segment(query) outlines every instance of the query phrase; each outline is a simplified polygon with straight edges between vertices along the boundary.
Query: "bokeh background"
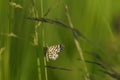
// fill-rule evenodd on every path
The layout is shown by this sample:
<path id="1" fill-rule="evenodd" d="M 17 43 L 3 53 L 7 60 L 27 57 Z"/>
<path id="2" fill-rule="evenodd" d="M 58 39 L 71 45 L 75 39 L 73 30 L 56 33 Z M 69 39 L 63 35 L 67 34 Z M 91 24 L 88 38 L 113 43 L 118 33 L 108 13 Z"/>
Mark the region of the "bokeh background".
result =
<path id="1" fill-rule="evenodd" d="M 120 0 L 0 0 L 0 80 L 120 80 Z M 69 11 L 67 12 L 70 16 L 74 28 L 78 30 L 82 34 L 77 36 L 77 38 L 73 35 L 73 31 L 71 29 L 63 27 L 58 24 L 52 24 L 45 22 L 40 22 L 32 20 L 27 19 L 27 17 L 44 17 L 61 21 L 68 25 L 69 25 L 69 21 L 66 14 L 65 5 L 67 5 Z M 47 44 L 49 46 L 51 45 L 55 45 L 58 44 L 64 44 L 64 50 L 59 53 L 59 58 L 54 61 L 46 62 L 44 54 L 44 48 Z M 78 41 L 77 45 L 75 41 Z"/>

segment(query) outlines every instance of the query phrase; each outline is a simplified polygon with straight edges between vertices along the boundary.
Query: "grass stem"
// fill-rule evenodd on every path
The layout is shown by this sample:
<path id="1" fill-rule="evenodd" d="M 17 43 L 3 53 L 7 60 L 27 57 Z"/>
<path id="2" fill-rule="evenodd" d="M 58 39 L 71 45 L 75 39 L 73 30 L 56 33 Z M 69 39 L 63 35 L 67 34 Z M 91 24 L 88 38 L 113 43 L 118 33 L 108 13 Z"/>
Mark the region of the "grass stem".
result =
<path id="1" fill-rule="evenodd" d="M 80 43 L 79 42 L 76 38 L 75 36 L 74 40 L 75 44 L 80 56 L 84 69 L 85 73 L 85 80 L 91 80 L 89 78 L 89 74 L 87 68 L 83 54 L 82 48 L 80 47 Z M 71 18 L 69 14 L 68 7 L 69 6 L 65 5 L 66 15 L 68 19 L 69 24 L 71 28 L 75 28 L 74 27 L 72 23 Z"/>
<path id="2" fill-rule="evenodd" d="M 42 25 L 42 38 L 43 42 L 42 40 L 43 44 L 43 47 L 46 45 L 45 44 L 45 36 L 44 27 Z M 41 17 L 45 16 L 44 15 L 43 2 L 43 0 L 41 0 Z M 47 72 L 47 68 L 45 68 L 45 79 L 48 80 Z M 46 66 L 47 65 L 45 55 L 44 58 L 44 66 Z M 43 49 L 43 53 L 44 52 L 44 48 Z"/>

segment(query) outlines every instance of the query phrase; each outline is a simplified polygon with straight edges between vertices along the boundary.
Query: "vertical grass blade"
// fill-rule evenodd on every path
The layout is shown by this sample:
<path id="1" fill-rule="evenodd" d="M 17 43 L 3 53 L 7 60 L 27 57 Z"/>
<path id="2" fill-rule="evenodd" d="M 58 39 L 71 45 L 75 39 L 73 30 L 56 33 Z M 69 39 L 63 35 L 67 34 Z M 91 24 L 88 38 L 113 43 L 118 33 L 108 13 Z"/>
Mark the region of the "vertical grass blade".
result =
<path id="1" fill-rule="evenodd" d="M 85 80 L 90 80 L 90 78 L 88 77 L 90 77 L 88 72 L 87 67 L 83 54 L 82 47 L 81 49 L 80 44 L 78 40 L 77 40 L 75 36 L 74 37 L 74 41 L 77 49 L 80 56 L 80 60 L 81 59 L 84 70 L 85 74 Z M 75 28 L 74 27 L 71 20 L 68 9 L 68 7 L 69 6 L 65 5 L 66 15 L 68 19 L 69 24 L 71 28 Z"/>

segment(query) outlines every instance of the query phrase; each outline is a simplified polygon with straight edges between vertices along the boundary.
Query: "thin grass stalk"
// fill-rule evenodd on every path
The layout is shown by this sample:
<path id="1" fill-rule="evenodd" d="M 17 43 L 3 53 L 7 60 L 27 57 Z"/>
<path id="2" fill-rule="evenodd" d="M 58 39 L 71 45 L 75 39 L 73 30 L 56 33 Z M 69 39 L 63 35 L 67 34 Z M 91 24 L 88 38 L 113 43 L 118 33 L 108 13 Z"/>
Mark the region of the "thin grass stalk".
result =
<path id="1" fill-rule="evenodd" d="M 4 77 L 3 74 L 4 72 L 3 71 L 3 67 L 2 69 L 3 65 L 2 67 L 3 62 L 2 64 L 3 60 L 2 55 L 5 50 L 5 47 L 1 47 L 3 48 L 0 48 L 0 80 L 1 80 L 5 79 L 2 77 Z"/>
<path id="2" fill-rule="evenodd" d="M 40 67 L 40 61 L 39 56 L 39 52 L 36 52 L 37 56 L 37 60 L 38 72 L 38 80 L 42 80 L 42 76 L 41 78 L 42 75 Z M 40 21 L 39 23 L 35 25 L 35 30 L 34 43 L 35 46 L 38 46 L 38 34 L 37 30 L 40 25 Z M 37 11 L 35 7 L 35 2 L 36 1 L 32 0 L 33 6 L 32 10 L 33 12 L 33 16 L 36 16 L 34 17 L 38 16 L 37 13 Z"/>
<path id="3" fill-rule="evenodd" d="M 42 27 L 41 24 L 43 22 L 38 22 L 35 26 L 35 32 L 34 43 L 35 45 L 39 46 L 39 43 L 43 44 L 42 45 L 42 46 L 41 50 L 42 48 L 41 52 L 41 56 L 39 56 L 39 52 L 40 54 L 39 50 L 40 52 L 39 47 L 37 49 L 37 60 L 38 70 L 38 74 L 39 80 L 48 80 L 47 73 L 47 69 L 45 68 L 46 64 L 46 58 L 44 56 L 43 51 L 44 53 L 44 48 L 43 47 L 45 46 L 44 33 L 44 28 Z M 40 5 L 41 13 L 41 17 L 43 17 L 43 13 L 44 15 L 43 10 L 43 0 L 40 0 L 40 3 L 41 7 Z M 40 25 L 42 30 L 42 40 L 39 40 L 38 29 L 40 27 Z M 36 8 L 34 6 L 34 16 L 37 17 L 38 17 L 38 12 Z M 34 0 L 33 0 L 33 4 L 34 4 Z M 40 43 L 40 41 L 41 41 L 41 42 Z M 42 59 L 42 57 L 43 57 L 43 58 Z"/>
<path id="4" fill-rule="evenodd" d="M 74 37 L 74 41 L 79 54 L 84 68 L 85 76 L 85 80 L 90 80 L 89 75 L 86 64 L 83 54 L 82 47 L 81 49 L 80 44 L 76 37 Z M 71 18 L 69 14 L 68 7 L 69 6 L 65 5 L 66 15 L 68 19 L 69 24 L 71 28 L 74 28 L 74 26 L 73 26 Z"/>
<path id="5" fill-rule="evenodd" d="M 45 36 L 44 27 L 42 27 L 42 38 L 43 42 L 42 40 L 43 44 L 43 47 L 45 46 Z M 44 13 L 43 4 L 43 0 L 41 0 L 41 17 L 44 17 Z M 48 80 L 47 69 L 46 66 L 45 68 L 45 79 Z M 47 65 L 45 55 L 44 58 L 44 66 L 45 66 Z M 43 48 L 43 52 L 44 52 L 44 48 Z"/>

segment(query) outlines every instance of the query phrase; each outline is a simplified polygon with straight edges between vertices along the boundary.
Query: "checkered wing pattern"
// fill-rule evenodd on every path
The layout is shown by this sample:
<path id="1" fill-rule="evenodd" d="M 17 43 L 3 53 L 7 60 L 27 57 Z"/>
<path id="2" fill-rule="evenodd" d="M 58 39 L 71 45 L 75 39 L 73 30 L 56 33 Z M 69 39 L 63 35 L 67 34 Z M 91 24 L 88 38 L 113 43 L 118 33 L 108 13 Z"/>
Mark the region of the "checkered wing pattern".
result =
<path id="1" fill-rule="evenodd" d="M 58 57 L 58 53 L 62 51 L 61 50 L 65 47 L 64 46 L 63 44 L 58 44 L 60 45 L 47 46 L 46 49 L 46 57 L 47 61 L 52 60 L 56 60 Z"/>

